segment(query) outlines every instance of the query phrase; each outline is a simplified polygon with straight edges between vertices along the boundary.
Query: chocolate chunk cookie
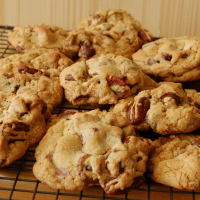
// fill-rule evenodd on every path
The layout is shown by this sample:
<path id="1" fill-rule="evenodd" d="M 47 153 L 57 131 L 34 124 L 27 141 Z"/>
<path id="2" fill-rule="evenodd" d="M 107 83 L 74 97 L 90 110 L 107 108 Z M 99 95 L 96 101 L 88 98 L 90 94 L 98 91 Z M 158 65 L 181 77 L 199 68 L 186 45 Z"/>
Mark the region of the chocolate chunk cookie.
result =
<path id="1" fill-rule="evenodd" d="M 122 100 L 111 109 L 112 111 L 117 113 L 121 112 L 121 114 L 127 117 L 130 123 L 134 125 L 136 130 L 148 130 L 148 128 L 152 128 L 155 132 L 164 135 L 171 134 L 188 133 L 197 129 L 200 128 L 200 94 L 193 90 L 182 90 L 182 85 L 179 83 L 164 83 L 157 88 L 150 90 L 145 90 L 136 95 L 134 98 L 130 98 Z"/>
<path id="2" fill-rule="evenodd" d="M 19 94 L 37 94 L 47 105 L 47 111 L 45 115 L 46 118 L 48 118 L 55 107 L 61 104 L 63 97 L 63 90 L 58 80 L 57 79 L 49 78 L 45 76 L 41 76 L 37 79 L 32 80 L 29 82 L 27 82 L 25 86 L 23 86 L 19 87 L 16 93 Z"/>
<path id="3" fill-rule="evenodd" d="M 68 101 L 74 105 L 91 104 L 97 103 L 102 104 L 115 104 L 118 99 L 124 98 L 130 96 L 136 92 L 140 88 L 144 87 L 144 75 L 132 61 L 124 57 L 109 54 L 107 55 L 103 55 L 99 57 L 91 59 L 85 62 L 86 61 L 79 62 L 63 70 L 60 75 L 60 82 L 63 87 L 65 91 L 65 97 Z"/>
<path id="4" fill-rule="evenodd" d="M 137 52 L 133 54 L 133 61 L 136 62 L 144 73 L 151 76 L 158 78 L 161 80 L 176 82 L 183 82 L 194 81 L 200 79 L 200 38 L 196 37 L 179 37 L 177 38 L 163 38 L 153 42 L 143 45 L 142 49 Z"/>
<path id="5" fill-rule="evenodd" d="M 200 188 L 200 181 L 198 177 L 200 177 L 200 135 L 193 135 L 191 134 L 187 135 L 181 134 L 176 136 L 172 135 L 168 137 L 162 137 L 152 143 L 156 146 L 156 147 L 153 153 L 150 154 L 148 164 L 147 166 L 148 170 L 148 175 L 156 182 L 176 188 L 181 189 L 191 190 L 195 190 Z"/>
<path id="6" fill-rule="evenodd" d="M 42 100 L 46 103 L 48 108 L 48 112 L 46 113 L 46 117 L 48 117 L 53 109 L 55 107 L 61 103 L 63 94 L 62 88 L 59 82 L 58 77 L 62 69 L 66 68 L 68 66 L 73 62 L 65 56 L 59 52 L 51 51 L 36 50 L 28 53 L 22 54 L 24 55 L 18 54 L 12 55 L 0 60 L 0 64 L 1 68 L 0 73 L 0 91 L 2 91 L 16 94 L 26 93 L 33 93 L 39 95 Z"/>
<path id="7" fill-rule="evenodd" d="M 81 21 L 78 27 L 78 29 L 83 29 L 96 32 L 109 37 L 110 37 L 115 41 L 120 41 L 122 45 L 123 44 L 128 44 L 132 47 L 134 52 L 138 50 L 143 44 L 147 42 L 152 42 L 153 38 L 152 34 L 148 31 L 142 28 L 140 23 L 136 20 L 130 14 L 125 11 L 118 9 L 110 9 L 108 10 L 102 10 L 98 11 L 94 14 L 87 17 Z"/>
<path id="8" fill-rule="evenodd" d="M 58 50 L 65 54 L 67 54 L 67 53 L 64 48 L 65 38 L 69 35 L 69 31 L 67 31 L 55 26 L 50 26 L 42 24 L 33 26 L 28 25 L 23 27 L 21 26 L 16 26 L 13 30 L 13 31 L 8 34 L 8 43 L 16 48 L 17 51 L 24 52 L 24 50 L 37 49 L 37 48 L 54 49 Z"/>
<path id="9" fill-rule="evenodd" d="M 132 55 L 135 51 L 135 49 L 130 45 L 121 41 L 115 41 L 111 38 L 107 36 L 101 34 L 97 32 L 87 30 L 83 30 L 79 29 L 81 30 L 76 30 L 72 31 L 68 37 L 66 38 L 65 45 L 65 49 L 71 57 L 78 59 L 84 59 L 86 60 L 92 57 L 97 57 L 103 54 L 106 54 L 111 53 L 116 55 L 120 55 L 128 58 L 131 59 Z"/>
<path id="10" fill-rule="evenodd" d="M 47 184 L 51 187 L 55 189 L 78 190 L 82 190 L 87 187 L 100 184 L 107 194 L 118 194 L 126 192 L 129 189 L 139 187 L 144 181 L 143 173 L 145 172 L 148 155 L 151 149 L 151 141 L 143 138 L 134 136 L 135 134 L 133 126 L 129 124 L 125 118 L 120 115 L 111 113 L 105 111 L 93 110 L 93 111 L 82 113 L 77 113 L 73 115 L 67 120 L 64 118 L 60 120 L 57 124 L 48 129 L 47 133 L 42 140 L 36 150 L 36 162 L 33 168 L 34 175 L 41 181 Z"/>
<path id="11" fill-rule="evenodd" d="M 6 92 L 0 91 L 0 122 L 1 124 L 2 118 L 3 118 L 5 114 L 5 110 L 7 110 L 12 100 L 16 95 L 13 93 Z"/>
<path id="12" fill-rule="evenodd" d="M 30 94 L 25 94 L 21 95 L 16 95 L 11 101 L 7 108 L 3 111 L 3 115 L 1 115 L 0 122 L 1 122 L 0 129 L 0 167 L 8 165 L 16 160 L 22 156 L 23 156 L 27 149 L 32 145 L 38 142 L 45 133 L 46 129 L 45 118 L 45 114 L 47 107 L 43 100 L 39 96 Z M 7 102 L 11 100 L 6 96 Z M 4 104 L 3 107 L 1 102 L 1 109 L 4 108 Z"/>
<path id="13" fill-rule="evenodd" d="M 73 61 L 58 51 L 41 49 L 35 49 L 37 50 L 33 50 L 23 53 L 25 54 L 14 54 L 0 60 L 0 64 L 1 72 L 6 79 L 10 79 L 11 78 L 17 74 L 26 74 L 26 76 L 31 75 L 29 76 L 38 75 L 44 75 L 50 77 L 59 77 L 61 71 L 67 67 L 73 64 Z"/>

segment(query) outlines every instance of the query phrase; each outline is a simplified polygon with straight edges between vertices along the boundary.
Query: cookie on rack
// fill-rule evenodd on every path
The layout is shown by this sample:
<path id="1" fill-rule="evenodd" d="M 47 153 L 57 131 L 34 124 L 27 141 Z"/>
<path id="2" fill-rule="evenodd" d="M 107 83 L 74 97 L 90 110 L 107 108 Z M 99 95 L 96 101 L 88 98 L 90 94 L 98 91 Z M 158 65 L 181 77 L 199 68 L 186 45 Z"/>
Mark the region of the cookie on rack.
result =
<path id="1" fill-rule="evenodd" d="M 67 55 L 67 53 L 64 48 L 65 38 L 69 35 L 69 31 L 63 30 L 63 29 L 59 27 L 41 24 L 40 25 L 36 25 L 32 26 L 29 25 L 25 26 L 18 26 L 14 27 L 13 31 L 9 32 L 8 35 L 8 44 L 9 44 L 15 47 L 17 51 L 23 52 L 26 50 L 41 48 L 58 50 Z"/>
<path id="2" fill-rule="evenodd" d="M 133 126 L 129 124 L 123 116 L 104 111 L 102 112 L 97 109 L 83 113 L 76 113 L 66 120 L 65 118 L 61 119 L 57 124 L 48 129 L 47 133 L 41 141 L 39 145 L 36 149 L 35 158 L 36 156 L 36 162 L 33 168 L 34 175 L 42 182 L 47 184 L 54 189 L 79 190 L 79 191 L 89 186 L 96 185 L 101 185 L 107 194 L 118 194 L 126 192 L 129 189 L 138 187 L 145 181 L 143 174 L 146 170 L 146 164 L 150 150 L 152 148 L 150 140 L 135 136 L 135 132 Z"/>
<path id="3" fill-rule="evenodd" d="M 5 110 L 7 110 L 12 100 L 16 95 L 16 94 L 8 92 L 0 91 L 0 124 L 2 120 L 2 118 L 3 118 L 5 114 Z"/>
<path id="4" fill-rule="evenodd" d="M 129 122 L 134 125 L 135 129 L 140 130 L 147 130 L 150 128 L 154 130 L 154 132 L 164 135 L 171 134 L 189 133 L 190 132 L 200 128 L 200 93 L 194 90 L 183 90 L 181 83 L 172 83 L 163 83 L 157 88 L 150 90 L 145 90 L 138 93 L 135 97 L 131 97 L 127 99 L 121 100 L 111 109 L 112 112 L 119 113 L 128 118 Z"/>
<path id="5" fill-rule="evenodd" d="M 0 59 L 0 64 L 1 70 L 4 76 L 8 78 L 12 78 L 15 74 L 20 74 L 18 73 L 29 75 L 44 75 L 50 77 L 59 77 L 61 71 L 67 67 L 73 64 L 73 61 L 58 51 L 53 50 L 39 49 L 34 49 L 36 50 L 31 50 L 26 52 L 26 50 L 24 54 L 14 54 L 2 59 Z"/>
<path id="6" fill-rule="evenodd" d="M 65 97 L 68 101 L 74 105 L 93 104 L 97 103 L 100 104 L 115 104 L 118 99 L 124 98 L 130 96 L 135 93 L 144 86 L 144 74 L 140 70 L 135 63 L 125 57 L 109 54 L 107 55 L 103 55 L 99 57 L 90 59 L 86 61 L 78 62 L 67 68 L 62 71 L 60 75 L 60 82 L 65 91 Z"/>
<path id="7" fill-rule="evenodd" d="M 46 103 L 48 108 L 48 112 L 46 113 L 47 117 L 49 116 L 54 107 L 58 106 L 62 101 L 63 92 L 58 79 L 61 70 L 69 66 L 73 62 L 69 59 L 60 53 L 53 51 L 36 50 L 23 54 L 24 55 L 18 54 L 12 55 L 7 57 L 0 60 L 0 64 L 1 68 L 0 73 L 0 91 L 3 91 L 16 94 L 27 93 L 33 93 L 39 95 L 42 100 Z"/>
<path id="8" fill-rule="evenodd" d="M 120 41 L 122 45 L 123 44 L 128 44 L 132 47 L 134 52 L 135 52 L 145 43 L 153 41 L 154 38 L 150 32 L 143 28 L 142 27 L 140 23 L 136 20 L 127 12 L 123 10 L 119 9 L 109 9 L 107 10 L 100 10 L 95 13 L 94 14 L 87 17 L 81 21 L 78 27 L 78 29 L 83 29 L 96 32 L 109 37 L 110 37 L 115 41 Z"/>
<path id="9" fill-rule="evenodd" d="M 79 29 L 81 30 L 75 30 L 70 33 L 70 35 L 66 38 L 65 45 L 65 49 L 71 56 L 72 57 L 81 60 L 85 60 L 89 59 L 93 57 L 97 57 L 103 54 L 106 54 L 111 53 L 116 55 L 120 55 L 128 58 L 131 59 L 132 55 L 135 51 L 135 49 L 130 45 L 126 43 L 124 43 L 120 41 L 115 41 L 111 38 L 109 37 L 93 31 L 85 30 Z"/>
<path id="10" fill-rule="evenodd" d="M 2 167 L 10 164 L 16 160 L 23 156 L 27 149 L 32 145 L 40 141 L 40 140 L 46 131 L 45 115 L 47 107 L 43 100 L 37 95 L 33 95 L 29 93 L 30 94 L 17 95 L 11 100 L 5 97 L 5 100 L 9 101 L 9 105 L 3 112 L 0 119 L 1 123 L 0 128 L 0 167 Z M 4 109 L 4 105 L 1 103 L 0 107 Z"/>
<path id="11" fill-rule="evenodd" d="M 133 54 L 133 61 L 138 64 L 141 70 L 146 74 L 150 76 L 155 77 L 155 79 L 167 81 L 178 82 L 183 82 L 194 81 L 200 79 L 200 37 L 179 37 L 175 38 L 162 38 L 153 42 L 143 45 L 142 49 L 137 52 Z"/>
<path id="12" fill-rule="evenodd" d="M 200 177 L 200 137 L 199 133 L 197 134 L 188 134 L 172 135 L 168 137 L 162 137 L 157 140 L 153 142 L 155 148 L 154 152 L 149 155 L 148 165 L 147 166 L 148 176 L 152 178 L 156 182 L 176 188 L 180 189 L 193 190 L 200 189 L 200 181 L 198 177 Z"/>
<path id="13" fill-rule="evenodd" d="M 62 103 L 63 95 L 63 90 L 61 86 L 60 87 L 60 82 L 56 79 L 50 78 L 45 76 L 41 76 L 37 79 L 34 79 L 29 82 L 26 82 L 26 85 L 22 86 L 19 87 L 16 93 L 17 94 L 29 94 L 29 93 L 33 94 L 37 94 L 47 105 L 47 112 L 45 113 L 45 117 L 48 118 L 55 107 L 60 105 Z"/>

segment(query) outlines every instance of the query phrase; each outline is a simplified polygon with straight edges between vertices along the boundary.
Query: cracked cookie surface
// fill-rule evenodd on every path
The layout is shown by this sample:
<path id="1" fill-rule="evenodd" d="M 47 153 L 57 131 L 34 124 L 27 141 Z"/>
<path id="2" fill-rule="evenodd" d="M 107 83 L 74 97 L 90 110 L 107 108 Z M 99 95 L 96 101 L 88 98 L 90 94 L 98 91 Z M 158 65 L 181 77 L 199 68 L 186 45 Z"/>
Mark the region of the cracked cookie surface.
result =
<path id="1" fill-rule="evenodd" d="M 33 171 L 36 177 L 41 181 L 56 189 L 77 190 L 82 190 L 89 186 L 101 184 L 107 194 L 118 194 L 126 192 L 129 189 L 141 185 L 144 180 L 143 173 L 145 172 L 146 166 L 147 156 L 151 148 L 151 141 L 140 137 L 136 137 L 133 126 L 129 124 L 125 118 L 120 115 L 111 113 L 105 111 L 93 110 L 93 111 L 82 113 L 76 113 L 66 120 L 66 118 L 60 119 L 57 124 L 49 128 L 47 133 L 40 143 L 36 150 L 36 162 L 33 168 Z"/>
<path id="2" fill-rule="evenodd" d="M 93 57 L 97 57 L 103 54 L 107 54 L 111 53 L 116 55 L 120 55 L 129 58 L 130 60 L 132 55 L 135 51 L 134 48 L 133 48 L 128 44 L 121 41 L 115 41 L 111 38 L 107 36 L 101 34 L 97 32 L 87 30 L 83 30 L 79 29 L 81 30 L 76 30 L 72 31 L 68 37 L 66 38 L 65 45 L 65 49 L 70 55 L 69 57 L 75 58 L 81 60 L 86 60 Z"/>
<path id="3" fill-rule="evenodd" d="M 127 13 L 127 12 L 120 9 L 111 9 L 107 10 L 100 10 L 82 20 L 78 26 L 78 29 L 83 29 L 95 32 L 110 37 L 115 41 L 119 41 L 123 44 L 130 44 L 134 52 L 138 50 L 143 44 L 147 42 L 151 42 L 153 39 L 153 37 L 151 33 L 145 29 L 143 29 L 140 23 L 131 16 L 131 14 Z"/>
<path id="4" fill-rule="evenodd" d="M 142 71 L 146 74 L 154 77 L 161 80 L 176 82 L 181 82 L 194 81 L 200 79 L 200 37 L 179 37 L 177 38 L 162 38 L 153 42 L 143 45 L 142 49 L 137 52 L 133 54 L 133 61 L 138 64 Z"/>
<path id="5" fill-rule="evenodd" d="M 157 88 L 150 90 L 146 90 L 139 93 L 134 97 L 129 97 L 131 98 L 121 100 L 112 108 L 112 112 L 120 113 L 124 116 L 128 118 L 129 122 L 134 125 L 135 129 L 140 130 L 147 130 L 150 128 L 154 130 L 157 133 L 164 135 L 171 134 L 188 133 L 197 129 L 200 128 L 200 105 L 200 95 L 197 91 L 193 90 L 182 90 L 182 85 L 179 83 L 172 83 L 162 83 L 162 85 Z"/>
<path id="6" fill-rule="evenodd" d="M 40 141 L 40 140 L 46 131 L 45 115 L 47 108 L 47 106 L 41 98 L 37 95 L 29 94 L 17 95 L 13 97 L 12 93 L 9 98 L 8 95 L 6 98 L 8 106 L 3 112 L 0 119 L 1 124 L 0 127 L 0 167 L 2 167 L 10 164 L 16 160 L 23 156 L 27 149 L 32 145 Z M 0 108 L 4 110 L 5 105 L 0 104 Z M 4 99 L 5 101 L 5 94 Z"/>
<path id="7" fill-rule="evenodd" d="M 60 104 L 62 101 L 63 92 L 58 79 L 61 70 L 73 63 L 72 61 L 60 53 L 59 52 L 51 51 L 36 50 L 28 53 L 22 54 L 24 55 L 18 54 L 9 56 L 0 60 L 0 64 L 1 68 L 0 73 L 0 91 L 12 93 L 16 94 L 29 93 L 33 93 L 39 95 L 42 99 L 47 105 L 48 109 L 47 116 L 49 116 L 54 107 Z"/>
<path id="8" fill-rule="evenodd" d="M 31 50 L 22 54 L 14 54 L 0 60 L 1 73 L 4 77 L 8 79 L 12 78 L 15 74 L 24 74 L 32 76 L 35 75 L 44 75 L 48 77 L 59 77 L 60 72 L 65 68 L 73 64 L 73 61 L 58 51 L 41 49 L 37 49 L 35 50 Z"/>
<path id="9" fill-rule="evenodd" d="M 147 168 L 148 172 L 148 176 L 152 178 L 156 182 L 176 188 L 180 189 L 193 190 L 200 189 L 200 179 L 199 181 L 200 173 L 200 137 L 199 133 L 195 135 L 191 134 L 185 135 L 187 134 L 181 134 L 176 136 L 172 135 L 168 137 L 162 137 L 152 143 L 156 146 L 154 152 L 150 154 L 148 163 Z"/>
<path id="10" fill-rule="evenodd" d="M 67 53 L 63 47 L 65 42 L 65 38 L 69 35 L 69 31 L 63 30 L 63 29 L 59 27 L 40 24 L 41 25 L 36 25 L 32 26 L 28 25 L 23 27 L 24 26 L 17 26 L 9 33 L 8 34 L 8 43 L 16 48 L 17 51 L 23 52 L 26 50 L 41 48 L 51 49 L 55 49 L 65 54 L 67 54 Z"/>
<path id="11" fill-rule="evenodd" d="M 78 62 L 71 66 L 63 70 L 60 75 L 60 79 L 61 85 L 65 91 L 65 98 L 74 105 L 91 104 L 97 103 L 102 104 L 112 104 L 116 103 L 118 99 L 123 98 L 130 96 L 136 92 L 136 91 L 144 86 L 144 75 L 135 64 L 130 60 L 121 56 L 110 55 L 103 55 L 97 58 L 94 58 L 87 61 Z"/>

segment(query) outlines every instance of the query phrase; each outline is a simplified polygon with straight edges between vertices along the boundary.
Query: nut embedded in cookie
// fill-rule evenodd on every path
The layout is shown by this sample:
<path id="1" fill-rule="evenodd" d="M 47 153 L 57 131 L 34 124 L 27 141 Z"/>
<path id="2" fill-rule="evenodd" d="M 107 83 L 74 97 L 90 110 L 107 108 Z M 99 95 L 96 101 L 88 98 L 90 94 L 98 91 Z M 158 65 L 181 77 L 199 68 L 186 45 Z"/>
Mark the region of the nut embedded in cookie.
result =
<path id="1" fill-rule="evenodd" d="M 143 45 L 141 49 L 132 55 L 133 60 L 140 68 L 145 74 L 158 79 L 166 81 L 179 82 L 188 82 L 198 80 L 200 79 L 200 72 L 199 68 L 200 64 L 200 37 L 179 37 L 175 38 L 162 38 L 153 42 Z"/>
<path id="2" fill-rule="evenodd" d="M 96 110 L 83 113 L 76 113 L 67 119 L 60 119 L 58 123 L 48 129 L 47 133 L 40 143 L 36 150 L 36 162 L 33 168 L 34 175 L 41 181 L 47 184 L 51 187 L 55 189 L 78 190 L 82 190 L 87 187 L 94 185 L 101 185 L 107 194 L 121 194 L 128 191 L 128 189 L 139 187 L 144 181 L 143 173 L 145 172 L 148 155 L 151 149 L 151 141 L 147 139 L 136 137 L 133 126 L 129 124 L 123 116 L 109 112 Z"/>
<path id="3" fill-rule="evenodd" d="M 125 57 L 131 59 L 132 54 L 136 51 L 135 48 L 130 45 L 131 44 L 124 43 L 121 41 L 115 41 L 111 38 L 107 36 L 100 34 L 100 33 L 88 30 L 84 30 L 80 29 L 81 30 L 76 30 L 72 31 L 68 37 L 66 38 L 64 47 L 65 49 L 71 56 L 70 58 L 77 59 L 83 59 L 87 60 L 93 57 L 97 57 L 104 54 L 108 54 L 111 53 L 116 55 L 120 55 Z"/>
<path id="4" fill-rule="evenodd" d="M 193 90 L 183 90 L 180 83 L 172 83 L 163 83 L 157 88 L 150 90 L 146 90 L 142 91 L 135 96 L 120 100 L 120 101 L 109 110 L 116 113 L 120 113 L 128 119 L 130 123 L 134 126 L 136 130 L 144 131 L 150 128 L 154 130 L 154 132 L 164 135 L 171 134 L 190 133 L 190 132 L 200 128 L 200 94 Z"/>
<path id="5" fill-rule="evenodd" d="M 97 103 L 100 104 L 112 104 L 116 103 L 118 99 L 125 98 L 134 94 L 140 89 L 144 86 L 144 75 L 132 61 L 126 58 L 121 56 L 117 56 L 110 54 L 106 55 L 103 55 L 99 57 L 91 59 L 85 62 L 86 61 L 79 62 L 63 70 L 60 75 L 60 79 L 61 85 L 65 91 L 65 97 L 68 101 L 74 105 L 93 104 Z"/>
<path id="6" fill-rule="evenodd" d="M 42 99 L 40 99 L 38 95 L 26 94 L 21 95 L 16 95 L 11 101 L 8 106 L 7 110 L 4 110 L 4 114 L 1 118 L 0 135 L 0 167 L 2 167 L 10 164 L 16 160 L 23 156 L 27 149 L 32 145 L 38 142 L 46 132 L 45 114 L 46 110 L 46 105 Z M 4 109 L 3 106 L 3 102 L 0 108 Z"/>
<path id="7" fill-rule="evenodd" d="M 142 27 L 140 23 L 136 20 L 127 12 L 123 10 L 119 9 L 109 9 L 107 10 L 100 10 L 82 20 L 78 26 L 78 29 L 83 29 L 89 31 L 95 32 L 97 34 L 101 34 L 105 36 L 107 36 L 113 39 L 113 40 L 122 44 L 121 46 L 123 46 L 123 44 L 129 44 L 132 48 L 135 53 L 144 43 L 145 43 L 153 41 L 154 38 L 150 32 L 143 28 Z"/>

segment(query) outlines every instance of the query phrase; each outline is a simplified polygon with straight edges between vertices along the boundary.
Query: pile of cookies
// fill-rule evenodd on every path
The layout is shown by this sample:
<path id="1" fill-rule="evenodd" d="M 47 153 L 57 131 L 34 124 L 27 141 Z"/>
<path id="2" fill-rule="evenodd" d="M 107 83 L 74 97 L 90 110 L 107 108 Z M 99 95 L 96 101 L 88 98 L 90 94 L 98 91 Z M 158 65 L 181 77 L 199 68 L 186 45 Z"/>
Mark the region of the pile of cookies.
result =
<path id="1" fill-rule="evenodd" d="M 123 194 L 142 185 L 145 180 L 144 173 L 155 181 L 175 188 L 193 190 L 200 189 L 200 135 L 197 131 L 200 127 L 200 96 L 198 84 L 200 79 L 200 38 L 194 37 L 162 38 L 156 41 L 151 33 L 145 29 L 126 11 L 109 9 L 99 11 L 82 20 L 76 30 L 67 31 L 55 26 L 39 25 L 22 27 L 17 25 L 8 36 L 8 44 L 14 46 L 21 54 L 15 54 L 0 60 L 0 88 L 1 106 L 0 113 L 1 117 L 0 152 L 0 167 L 8 165 L 21 157 L 30 146 L 40 141 L 35 153 L 36 161 L 33 168 L 34 175 L 41 181 L 56 189 L 80 190 L 93 185 L 100 185 L 107 194 Z M 53 109 L 62 102 L 64 88 L 64 98 L 74 105 L 90 105 L 101 108 L 89 111 L 70 109 L 58 115 L 51 115 Z"/>

